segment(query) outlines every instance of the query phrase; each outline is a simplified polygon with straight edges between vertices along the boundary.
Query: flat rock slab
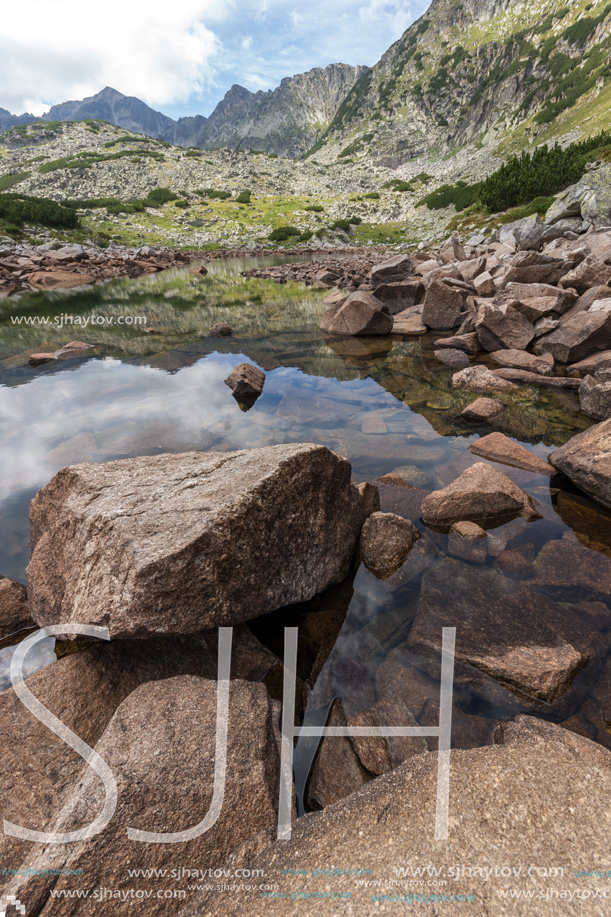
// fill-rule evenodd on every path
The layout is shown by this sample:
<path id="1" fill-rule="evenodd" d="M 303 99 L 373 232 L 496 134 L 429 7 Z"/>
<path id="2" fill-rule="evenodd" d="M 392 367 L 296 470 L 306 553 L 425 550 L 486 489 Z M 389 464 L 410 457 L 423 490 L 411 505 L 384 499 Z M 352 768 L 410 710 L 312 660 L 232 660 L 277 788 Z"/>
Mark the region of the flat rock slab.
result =
<path id="1" fill-rule="evenodd" d="M 551 702 L 567 692 L 575 676 L 593 656 L 606 653 L 606 640 L 592 631 L 591 625 L 567 607 L 553 600 L 530 584 L 523 585 L 491 569 L 446 559 L 424 573 L 417 613 L 408 641 L 411 652 L 434 656 L 441 651 L 442 627 L 456 626 L 456 660 L 479 669 L 499 682 L 535 699 Z"/>
<path id="2" fill-rule="evenodd" d="M 434 354 L 435 358 L 444 365 L 453 368 L 462 368 L 469 365 L 469 359 L 466 353 L 462 350 L 449 348 L 435 350 Z"/>
<path id="3" fill-rule="evenodd" d="M 371 917 L 372 913 L 388 914 L 412 912 L 408 901 L 388 902 L 375 906 L 371 894 L 414 894 L 413 909 L 436 916 L 461 914 L 508 917 L 576 917 L 577 894 L 590 887 L 574 876 L 575 862 L 596 863 L 605 870 L 611 866 L 608 840 L 611 828 L 608 799 L 611 788 L 611 754 L 592 742 L 549 723 L 540 724 L 547 732 L 537 737 L 538 721 L 530 731 L 524 725 L 516 735 L 504 738 L 506 744 L 451 752 L 448 841 L 434 840 L 438 755 L 421 755 L 337 804 L 298 820 L 291 841 L 268 841 L 272 846 L 249 857 L 247 866 L 264 870 L 266 884 L 278 885 L 276 897 L 257 901 L 253 895 L 245 909 L 244 892 L 206 893 L 179 911 L 179 917 L 243 917 L 246 909 L 250 917 L 313 917 L 324 912 L 342 917 Z M 445 888 L 394 888 L 397 864 L 417 864 L 446 875 L 449 864 L 465 864 L 476 868 Z M 525 878 L 503 875 L 497 867 L 523 863 L 559 866 L 556 877 Z M 338 866 L 364 863 L 381 888 L 359 887 L 351 876 L 338 876 Z M 447 900 L 424 902 L 415 897 L 421 893 L 430 897 L 457 894 L 472 902 L 449 907 Z M 513 897 L 518 890 L 545 896 L 551 888 L 550 908 L 534 907 L 532 897 Z M 331 899 L 339 893 L 350 893 L 350 899 Z M 239 858 L 234 859 L 231 867 L 243 865 Z M 319 867 L 315 876 L 309 868 Z"/>
<path id="4" fill-rule="evenodd" d="M 550 465 L 531 453 L 523 446 L 515 442 L 501 432 L 494 432 L 472 443 L 469 448 L 472 453 L 492 461 L 541 474 L 552 476 L 554 471 Z"/>
<path id="5" fill-rule="evenodd" d="M 38 289 L 67 289 L 74 288 L 94 282 L 96 278 L 87 274 L 65 271 L 53 271 L 49 272 L 37 271 L 27 276 L 27 282 Z"/>
<path id="6" fill-rule="evenodd" d="M 550 541 L 542 548 L 534 562 L 538 583 L 545 587 L 551 587 L 568 595 L 576 588 L 585 590 L 595 599 L 611 604 L 611 558 L 586 547 L 575 540 L 573 535 L 558 540 Z"/>
<path id="7" fill-rule="evenodd" d="M 235 624 L 290 604 L 307 600 L 347 575 L 364 517 L 361 499 L 351 480 L 351 463 L 320 445 L 290 444 L 231 453 L 184 453 L 74 466 L 63 469 L 36 495 L 31 508 L 31 559 L 28 572 L 30 610 L 39 625 L 84 621 L 108 626 L 112 637 L 143 637 L 164 633 L 194 633 L 221 625 Z"/>
<path id="8" fill-rule="evenodd" d="M 543 375 L 549 375 L 553 372 L 554 364 L 554 358 L 550 353 L 539 357 L 520 350 L 501 350 L 490 353 L 490 358 L 496 363 L 504 367 L 521 369 L 536 373 Z"/>
<path id="9" fill-rule="evenodd" d="M 464 521 L 476 522 L 484 527 L 499 525 L 518 516 L 529 518 L 538 518 L 539 514 L 531 497 L 506 476 L 485 463 L 478 463 L 466 469 L 455 481 L 444 488 L 433 492 L 426 496 L 422 504 L 422 518 L 426 524 L 439 529 L 448 530 L 453 523 Z"/>
<path id="10" fill-rule="evenodd" d="M 611 510 L 611 419 L 594 426 L 572 438 L 564 445 L 550 455 L 550 461 L 553 466 L 572 480 L 574 484 L 604 506 Z"/>
<path id="11" fill-rule="evenodd" d="M 506 410 L 506 405 L 495 399 L 483 398 L 479 398 L 466 407 L 460 414 L 465 420 L 482 423 L 493 420 Z"/>

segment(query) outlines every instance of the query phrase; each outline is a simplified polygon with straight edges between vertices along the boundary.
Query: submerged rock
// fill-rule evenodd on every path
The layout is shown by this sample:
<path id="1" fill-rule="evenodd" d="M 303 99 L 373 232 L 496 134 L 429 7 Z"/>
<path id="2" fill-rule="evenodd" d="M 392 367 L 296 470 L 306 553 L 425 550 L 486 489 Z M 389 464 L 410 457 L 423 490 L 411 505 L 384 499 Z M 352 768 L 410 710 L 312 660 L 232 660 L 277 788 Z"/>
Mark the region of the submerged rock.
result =
<path id="1" fill-rule="evenodd" d="M 535 518 L 539 517 L 532 498 L 503 474 L 484 463 L 478 463 L 466 469 L 452 484 L 426 496 L 422 504 L 422 518 L 427 525 L 447 529 L 455 522 L 468 521 L 476 522 L 484 526 L 494 526 L 515 517 Z"/>
<path id="2" fill-rule="evenodd" d="M 506 405 L 495 399 L 483 398 L 479 398 L 466 407 L 460 414 L 466 420 L 476 422 L 484 422 L 492 420 L 501 414 L 506 410 Z"/>
<path id="3" fill-rule="evenodd" d="M 469 365 L 469 359 L 466 353 L 458 349 L 447 348 L 436 350 L 434 354 L 437 360 L 444 365 L 453 368 L 461 368 Z"/>
<path id="4" fill-rule="evenodd" d="M 451 525 L 448 541 L 448 554 L 471 563 L 481 564 L 486 562 L 488 552 L 487 547 L 487 532 L 474 522 L 458 522 Z"/>
<path id="5" fill-rule="evenodd" d="M 519 391 L 519 386 L 508 380 L 502 378 L 491 370 L 480 364 L 478 365 L 470 366 L 454 374 L 452 378 L 452 386 L 460 389 L 464 388 L 476 391 L 491 392 L 499 391 L 504 392 L 515 392 Z"/>
<path id="6" fill-rule="evenodd" d="M 283 445 L 231 453 L 193 453 L 153 456 L 69 467 L 59 472 L 35 497 L 30 513 L 32 557 L 29 568 L 29 593 L 31 613 L 39 625 L 83 620 L 108 626 L 112 637 L 144 637 L 162 633 L 193 633 L 221 625 L 238 623 L 287 605 L 307 600 L 346 576 L 365 515 L 358 491 L 350 482 L 351 464 L 320 445 Z"/>
<path id="7" fill-rule="evenodd" d="M 601 659 L 606 653 L 607 641 L 577 614 L 529 584 L 523 584 L 485 567 L 446 559 L 424 573 L 417 615 L 408 639 L 408 645 L 412 651 L 434 657 L 440 653 L 443 626 L 456 626 L 456 660 L 480 670 L 494 679 L 534 699 L 551 702 L 568 691 L 575 676 L 595 656 Z"/>

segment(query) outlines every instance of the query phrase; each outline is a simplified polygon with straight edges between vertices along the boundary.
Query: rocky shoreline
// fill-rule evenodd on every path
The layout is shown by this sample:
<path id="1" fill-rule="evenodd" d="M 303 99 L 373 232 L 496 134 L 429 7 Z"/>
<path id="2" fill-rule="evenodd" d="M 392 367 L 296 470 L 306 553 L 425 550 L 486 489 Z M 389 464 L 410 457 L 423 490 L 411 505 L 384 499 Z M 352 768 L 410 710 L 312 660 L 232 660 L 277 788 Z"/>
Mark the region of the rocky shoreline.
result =
<path id="1" fill-rule="evenodd" d="M 374 257 L 375 249 L 335 248 L 329 252 L 313 249 L 273 249 L 248 246 L 210 250 L 181 250 L 143 246 L 133 249 L 114 247 L 106 249 L 52 242 L 38 246 L 26 245 L 0 246 L 0 297 L 27 291 L 62 289 L 71 289 L 123 277 L 131 279 L 173 268 L 180 268 L 190 264 L 234 258 L 268 257 L 272 254 L 279 257 L 321 258 L 326 265 L 328 257 L 334 265 L 342 264 L 337 255 L 348 257 L 355 266 L 358 260 L 361 266 Z M 289 279 L 296 281 L 302 280 L 302 272 L 296 270 Z M 251 276 L 285 276 L 284 272 L 268 274 L 265 272 Z M 204 268 L 199 273 L 206 274 Z"/>
<path id="2" fill-rule="evenodd" d="M 589 536 L 592 524 L 559 531 L 548 495 L 572 497 L 574 515 L 606 524 L 611 506 L 611 380 L 611 231 L 601 230 L 524 249 L 517 227 L 512 239 L 464 244 L 454 237 L 435 250 L 381 256 L 372 250 L 265 268 L 246 274 L 329 289 L 320 325 L 326 340 L 433 337 L 440 372 L 452 371 L 453 386 L 475 396 L 461 414 L 472 433 L 488 424 L 435 488 L 415 487 L 394 472 L 372 480 L 354 476 L 350 461 L 318 443 L 286 443 L 239 451 L 166 453 L 63 467 L 37 494 L 31 504 L 28 587 L 0 578 L 0 612 L 4 634 L 32 626 L 60 626 L 71 653 L 27 679 L 31 691 L 110 765 L 117 783 L 118 805 L 104 830 L 78 843 L 30 844 L 6 834 L 0 843 L 5 860 L 23 868 L 3 889 L 41 917 L 63 917 L 66 895 L 78 888 L 117 890 L 112 913 L 191 917 L 320 913 L 320 899 L 334 897 L 334 914 L 369 915 L 374 907 L 371 890 L 331 875 L 338 865 L 372 869 L 372 881 L 389 881 L 397 862 L 454 863 L 551 863 L 567 871 L 545 878 L 550 889 L 576 888 L 575 863 L 609 864 L 607 798 L 611 783 L 609 624 L 611 601 L 611 527 Z M 291 841 L 277 840 L 285 669 L 283 657 L 257 637 L 257 622 L 273 613 L 278 637 L 296 607 L 343 583 L 354 569 L 366 577 L 367 602 L 378 602 L 388 651 L 370 680 L 356 649 L 369 646 L 373 621 L 363 618 L 342 644 L 332 636 L 295 675 L 296 721 L 331 672 L 341 671 L 345 691 L 328 706 L 327 726 L 373 733 L 323 737 L 304 788 L 308 813 L 294 820 Z M 13 688 L 0 693 L 5 820 L 63 834 L 88 823 L 105 803 L 95 774 L 27 714 Z M 187 863 L 262 870 L 264 881 L 249 894 L 184 881 L 184 899 L 171 899 L 177 883 L 163 879 L 178 863 L 175 844 L 138 844 L 126 830 L 176 834 L 198 825 L 209 810 L 215 787 L 218 627 L 233 627 L 225 803 L 211 829 L 181 841 L 179 857 Z M 522 387 L 537 385 L 577 393 L 584 415 L 598 421 L 543 458 L 492 427 Z M 378 735 L 382 726 L 436 728 L 441 716 L 439 681 L 443 628 L 456 627 L 449 837 L 446 847 L 434 839 L 437 739 L 432 735 Z M 501 874 L 484 887 L 470 874 L 455 887 L 492 913 L 530 915 L 533 902 L 496 906 L 498 890 L 514 887 Z M 267 392 L 264 370 L 243 362 L 224 380 L 238 401 Z M 82 621 L 108 629 L 109 643 L 75 643 Z M 132 870 L 159 870 L 142 878 L 140 890 L 168 892 L 161 900 L 134 899 Z M 93 913 L 88 900 L 74 898 L 70 910 L 77 917 Z M 397 605 L 383 610 L 381 596 L 398 596 Z M 405 460 L 419 447 L 405 440 Z"/>

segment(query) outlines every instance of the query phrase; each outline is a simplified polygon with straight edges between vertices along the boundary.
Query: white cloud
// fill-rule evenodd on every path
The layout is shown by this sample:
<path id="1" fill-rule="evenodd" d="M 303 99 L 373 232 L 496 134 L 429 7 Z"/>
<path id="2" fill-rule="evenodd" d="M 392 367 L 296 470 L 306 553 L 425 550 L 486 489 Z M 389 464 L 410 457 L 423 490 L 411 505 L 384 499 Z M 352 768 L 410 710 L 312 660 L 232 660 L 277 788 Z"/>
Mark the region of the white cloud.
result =
<path id="1" fill-rule="evenodd" d="M 38 115 L 54 102 L 91 95 L 108 85 L 158 106 L 186 98 L 201 89 L 213 74 L 213 62 L 221 50 L 221 40 L 203 21 L 219 23 L 232 13 L 233 4 L 214 0 L 179 0 L 174 4 L 161 0 L 105 0 L 103 6 L 85 6 L 76 0 L 23 0 L 18 4 L 6 4 L 3 9 L 0 43 L 0 105 L 20 112 L 26 105 Z"/>

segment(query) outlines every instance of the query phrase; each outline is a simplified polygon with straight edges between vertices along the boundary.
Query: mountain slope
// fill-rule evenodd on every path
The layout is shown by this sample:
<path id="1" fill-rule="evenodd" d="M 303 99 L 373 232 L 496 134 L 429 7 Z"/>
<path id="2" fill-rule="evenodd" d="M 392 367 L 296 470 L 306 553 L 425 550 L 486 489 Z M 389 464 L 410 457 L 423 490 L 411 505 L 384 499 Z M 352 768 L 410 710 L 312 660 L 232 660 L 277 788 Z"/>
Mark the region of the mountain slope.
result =
<path id="1" fill-rule="evenodd" d="M 265 92 L 252 93 L 240 86 L 234 85 L 211 115 L 197 139 L 196 145 L 208 149 L 221 146 L 236 148 L 249 147 L 292 157 L 302 154 L 316 142 L 330 125 L 347 94 L 368 68 L 341 64 L 332 64 L 323 69 L 315 68 L 306 73 L 283 79 L 276 89 Z"/>
<path id="2" fill-rule="evenodd" d="M 579 114 L 598 97 L 611 92 L 611 2 L 578 0 L 569 6 L 564 0 L 434 0 L 426 14 L 414 23 L 347 95 L 316 154 L 321 161 L 343 155 L 372 156 L 389 165 L 398 165 L 423 154 L 442 153 L 473 141 L 493 145 L 503 140 L 521 147 L 533 139 L 582 130 L 590 131 L 611 125 L 609 105 L 601 105 L 592 125 L 582 124 Z"/>

